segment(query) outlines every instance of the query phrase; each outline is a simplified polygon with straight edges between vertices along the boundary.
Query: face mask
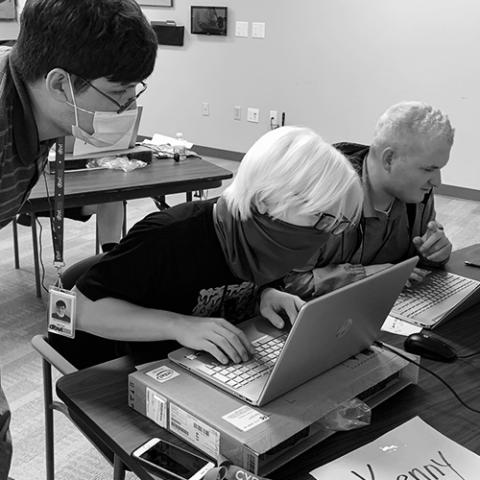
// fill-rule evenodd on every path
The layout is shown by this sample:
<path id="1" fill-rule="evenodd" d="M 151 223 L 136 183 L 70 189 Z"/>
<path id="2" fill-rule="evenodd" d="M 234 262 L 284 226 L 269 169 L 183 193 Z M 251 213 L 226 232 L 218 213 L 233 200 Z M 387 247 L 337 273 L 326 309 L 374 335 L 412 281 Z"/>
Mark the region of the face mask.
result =
<path id="1" fill-rule="evenodd" d="M 137 116 L 137 109 L 127 110 L 119 114 L 115 112 L 105 112 L 101 111 L 93 112 L 77 107 L 72 85 L 69 75 L 69 82 L 74 104 L 66 103 L 75 108 L 75 115 L 76 125 L 72 125 L 72 133 L 74 137 L 96 147 L 107 147 L 115 144 L 126 135 L 128 131 L 132 128 Z M 94 134 L 89 134 L 79 127 L 78 110 L 88 113 L 94 116 L 93 122 Z"/>
<path id="2" fill-rule="evenodd" d="M 224 198 L 220 197 L 216 205 L 215 224 L 217 235 L 231 270 L 238 277 L 260 285 L 279 279 L 294 269 L 303 267 L 330 237 L 329 233 L 322 232 L 312 227 L 298 226 L 275 219 L 260 213 L 253 207 L 251 218 L 245 221 L 241 221 L 233 218 L 228 209 Z"/>

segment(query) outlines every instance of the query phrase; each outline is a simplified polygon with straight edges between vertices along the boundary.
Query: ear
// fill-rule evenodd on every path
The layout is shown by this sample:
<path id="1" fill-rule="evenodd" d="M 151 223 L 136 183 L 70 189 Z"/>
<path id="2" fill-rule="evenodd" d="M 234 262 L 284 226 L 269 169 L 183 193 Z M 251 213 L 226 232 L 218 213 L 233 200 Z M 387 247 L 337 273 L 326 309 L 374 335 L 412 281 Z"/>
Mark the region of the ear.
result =
<path id="1" fill-rule="evenodd" d="M 72 88 L 70 86 L 68 73 L 64 70 L 60 68 L 55 68 L 48 73 L 46 77 L 45 83 L 47 92 L 56 100 L 63 103 L 67 101 L 70 103 L 73 103 L 72 94 Z"/>
<path id="2" fill-rule="evenodd" d="M 395 160 L 396 154 L 395 150 L 391 147 L 387 147 L 382 151 L 381 156 L 381 163 L 385 171 L 390 172 L 391 169 Z"/>
<path id="3" fill-rule="evenodd" d="M 257 209 L 260 214 L 265 214 L 268 212 L 268 208 L 266 204 L 263 200 L 256 199 L 255 202 Z"/>

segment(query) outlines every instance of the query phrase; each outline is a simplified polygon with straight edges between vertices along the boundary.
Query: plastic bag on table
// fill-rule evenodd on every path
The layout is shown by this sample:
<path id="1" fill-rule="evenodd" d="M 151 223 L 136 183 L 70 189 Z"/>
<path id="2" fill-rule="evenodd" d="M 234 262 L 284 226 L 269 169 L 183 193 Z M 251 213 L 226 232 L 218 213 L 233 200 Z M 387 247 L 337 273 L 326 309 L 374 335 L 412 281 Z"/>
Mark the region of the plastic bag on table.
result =
<path id="1" fill-rule="evenodd" d="M 354 429 L 369 425 L 371 421 L 371 409 L 367 404 L 356 398 L 354 398 L 338 406 L 332 411 L 320 420 L 321 425 L 328 430 L 337 431 L 342 431 Z"/>
<path id="2" fill-rule="evenodd" d="M 135 169 L 144 167 L 148 164 L 140 160 L 130 159 L 126 156 L 111 156 L 109 157 L 104 157 L 90 160 L 87 165 L 87 168 L 97 168 L 120 169 L 125 172 L 129 172 Z"/>

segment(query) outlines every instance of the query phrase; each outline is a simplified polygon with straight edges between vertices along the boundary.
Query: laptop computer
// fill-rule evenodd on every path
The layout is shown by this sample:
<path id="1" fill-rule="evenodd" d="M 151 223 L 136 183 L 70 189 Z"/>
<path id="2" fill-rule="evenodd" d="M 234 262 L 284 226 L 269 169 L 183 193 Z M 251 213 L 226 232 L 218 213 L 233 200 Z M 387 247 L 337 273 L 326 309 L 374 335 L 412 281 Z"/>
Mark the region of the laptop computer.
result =
<path id="1" fill-rule="evenodd" d="M 424 269 L 426 276 L 422 282 L 413 284 L 409 287 L 405 287 L 400 294 L 390 314 L 391 316 L 425 328 L 431 329 L 450 319 L 480 301 L 480 281 L 442 270 Z"/>
<path id="2" fill-rule="evenodd" d="M 267 349 L 261 358 L 254 358 L 249 362 L 225 365 L 219 364 L 210 354 L 183 347 L 169 354 L 169 359 L 193 373 L 251 404 L 261 406 L 308 381 L 366 349 L 378 338 L 384 321 L 418 260 L 418 256 L 318 298 L 312 300 L 302 306 L 290 331 L 278 330 L 266 319 L 258 317 L 239 325 L 259 351 Z M 249 371 L 252 366 L 255 373 Z"/>

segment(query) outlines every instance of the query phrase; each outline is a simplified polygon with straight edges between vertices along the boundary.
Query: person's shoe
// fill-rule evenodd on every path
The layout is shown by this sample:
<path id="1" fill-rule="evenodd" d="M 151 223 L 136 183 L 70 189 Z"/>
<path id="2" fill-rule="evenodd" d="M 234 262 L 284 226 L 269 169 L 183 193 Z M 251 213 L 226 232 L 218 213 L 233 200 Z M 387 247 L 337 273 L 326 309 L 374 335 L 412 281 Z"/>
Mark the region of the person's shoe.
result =
<path id="1" fill-rule="evenodd" d="M 31 227 L 32 222 L 31 215 L 27 213 L 21 213 L 23 214 L 19 214 L 16 219 L 17 224 L 27 227 Z"/>

